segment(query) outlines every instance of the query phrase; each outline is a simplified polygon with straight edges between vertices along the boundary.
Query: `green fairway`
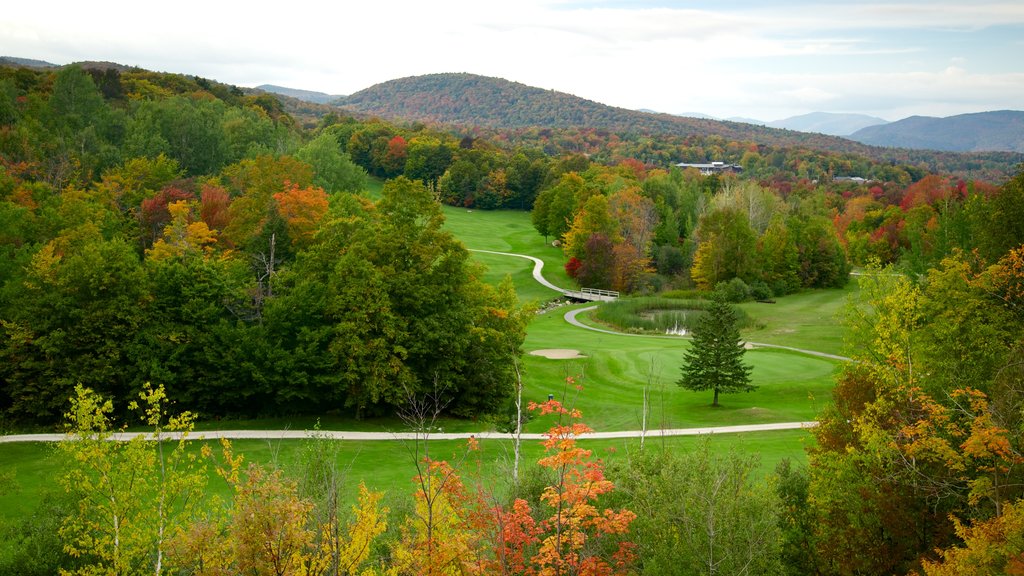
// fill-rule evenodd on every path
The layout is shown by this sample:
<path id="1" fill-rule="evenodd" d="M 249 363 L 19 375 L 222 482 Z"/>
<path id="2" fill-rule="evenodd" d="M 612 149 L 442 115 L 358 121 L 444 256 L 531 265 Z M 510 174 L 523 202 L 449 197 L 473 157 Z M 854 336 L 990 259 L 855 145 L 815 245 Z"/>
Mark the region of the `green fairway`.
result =
<path id="1" fill-rule="evenodd" d="M 742 334 L 745 340 L 782 345 L 841 355 L 844 350 L 844 329 L 842 325 L 841 313 L 848 300 L 859 288 L 856 277 L 852 277 L 845 288 L 812 290 L 777 298 L 774 304 L 749 302 L 738 305 L 763 327 L 744 330 Z"/>
<path id="2" fill-rule="evenodd" d="M 575 286 L 564 270 L 565 257 L 560 248 L 554 247 L 535 231 L 531 223 L 529 213 L 518 211 L 483 211 L 443 206 L 447 228 L 470 249 L 515 253 L 537 257 L 545 262 L 543 273 L 545 278 L 557 286 L 569 289 Z M 532 263 L 522 258 L 496 256 L 474 253 L 475 257 L 489 266 L 492 276 L 500 279 L 506 274 L 522 270 L 532 270 Z M 522 278 L 515 278 L 517 290 L 533 290 L 527 285 L 535 283 L 528 274 L 526 282 L 521 283 Z M 554 292 L 548 291 L 552 297 L 557 296 Z M 526 302 L 530 298 L 521 298 Z"/>
<path id="3" fill-rule="evenodd" d="M 829 397 L 837 362 L 780 350 L 756 349 L 746 354 L 746 360 L 753 368 L 752 382 L 760 388 L 753 392 L 721 396 L 719 408 L 711 408 L 712 393 L 685 391 L 675 384 L 679 377 L 683 351 L 690 341 L 682 338 L 616 335 L 585 330 L 569 325 L 563 318 L 566 307 L 538 316 L 531 324 L 524 348 L 527 352 L 546 349 L 577 349 L 585 359 L 555 360 L 530 355 L 524 356 L 526 396 L 533 401 L 543 401 L 550 393 L 581 409 L 587 422 L 597 430 L 628 430 L 641 428 L 644 385 L 649 387 L 648 420 L 650 427 L 680 428 L 713 425 L 730 425 L 813 420 L 817 412 Z M 583 388 L 581 393 L 564 385 L 565 376 L 574 376 Z M 530 431 L 542 431 L 546 424 L 540 419 L 527 425 Z"/>

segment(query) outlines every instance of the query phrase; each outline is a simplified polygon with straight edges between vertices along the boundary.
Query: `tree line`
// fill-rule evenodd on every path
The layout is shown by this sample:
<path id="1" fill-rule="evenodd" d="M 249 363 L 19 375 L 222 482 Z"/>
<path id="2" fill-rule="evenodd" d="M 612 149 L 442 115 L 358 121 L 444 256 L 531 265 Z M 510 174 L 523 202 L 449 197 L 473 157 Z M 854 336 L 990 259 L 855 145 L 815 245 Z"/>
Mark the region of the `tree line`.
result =
<path id="1" fill-rule="evenodd" d="M 54 73 L 15 72 L 3 85 L 21 90 L 2 130 L 4 168 L 0 176 L 0 406 L 6 418 L 25 423 L 57 422 L 75 384 L 81 383 L 111 398 L 126 400 L 147 381 L 163 382 L 171 399 L 205 416 L 292 413 L 330 406 L 359 415 L 383 412 L 424 387 L 443 382 L 453 399 L 452 412 L 465 416 L 496 412 L 512 395 L 510 359 L 518 354 L 526 322 L 511 286 L 485 286 L 465 247 L 445 231 L 436 198 L 420 180 L 391 179 L 376 203 L 363 195 L 367 177 L 328 131 L 305 142 L 276 100 L 242 96 L 197 79 L 129 72 L 113 78 L 119 89 L 107 98 L 90 73 L 71 66 Z"/>

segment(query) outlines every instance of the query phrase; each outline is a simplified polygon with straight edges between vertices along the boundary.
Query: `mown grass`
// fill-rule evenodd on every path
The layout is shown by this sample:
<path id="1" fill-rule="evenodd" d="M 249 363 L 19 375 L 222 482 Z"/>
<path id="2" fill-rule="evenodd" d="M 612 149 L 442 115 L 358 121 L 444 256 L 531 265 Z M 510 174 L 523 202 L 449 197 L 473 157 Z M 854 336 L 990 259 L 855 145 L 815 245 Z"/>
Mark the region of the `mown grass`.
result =
<path id="1" fill-rule="evenodd" d="M 58 480 L 64 472 L 63 462 L 53 443 L 22 443 L 18 444 L 0 444 L 0 460 L 13 477 L 0 491 L 0 527 L 17 523 L 35 512 L 47 494 L 62 491 Z M 354 500 L 360 482 L 375 490 L 383 491 L 394 501 L 413 493 L 413 480 L 416 472 L 411 444 L 394 441 L 357 442 L 339 441 L 332 445 L 335 462 L 343 472 L 346 500 Z M 734 450 L 758 454 L 760 461 L 759 475 L 768 476 L 780 461 L 787 458 L 798 464 L 806 463 L 806 447 L 813 443 L 813 437 L 805 429 L 747 434 L 720 434 L 701 437 L 647 437 L 644 450 L 662 450 L 683 451 L 693 450 L 699 442 L 708 441 L 716 451 Z M 480 482 L 502 497 L 511 487 L 512 443 L 504 440 L 480 440 L 478 451 L 468 452 L 464 441 L 442 441 L 430 442 L 431 457 L 455 463 L 461 476 L 469 482 Z M 293 474 L 301 474 L 301 455 L 309 443 L 303 440 L 234 440 L 231 445 L 236 454 L 244 454 L 247 462 L 273 463 Z M 625 462 L 640 451 L 640 439 L 615 439 L 611 440 L 583 440 L 580 445 L 592 450 L 594 455 L 610 466 Z M 538 441 L 523 441 L 522 475 L 544 454 Z M 210 465 L 208 492 L 226 497 L 230 495 L 230 489 Z M 203 442 L 193 441 L 189 449 L 198 451 Z M 214 445 L 214 452 L 219 455 L 219 446 Z"/>
<path id="2" fill-rule="evenodd" d="M 575 285 L 564 270 L 565 257 L 560 248 L 553 247 L 540 236 L 532 226 L 529 213 L 525 212 L 504 210 L 494 211 L 483 211 L 444 206 L 443 210 L 446 220 L 446 227 L 470 249 L 483 250 L 521 254 L 537 257 L 546 263 L 543 269 L 544 277 L 557 286 L 571 289 Z M 474 257 L 490 266 L 492 277 L 501 278 L 504 274 L 525 270 L 532 270 L 532 263 L 526 259 L 474 253 Z M 531 291 L 537 290 L 529 285 L 535 283 L 530 275 L 515 278 L 517 290 Z M 552 291 L 545 289 L 551 298 L 558 295 Z"/>
<path id="3" fill-rule="evenodd" d="M 566 323 L 563 317 L 566 307 L 538 316 L 532 323 L 524 345 L 526 352 L 555 348 L 578 350 L 586 358 L 569 360 L 553 360 L 532 355 L 524 356 L 525 394 L 530 401 L 544 401 L 550 393 L 582 409 L 586 421 L 599 430 L 621 430 L 638 429 L 642 419 L 644 388 L 648 388 L 649 406 L 648 417 L 654 427 L 680 428 L 684 427 L 812 420 L 830 394 L 833 374 L 839 364 L 830 360 L 777 350 L 757 349 L 748 352 L 745 359 L 753 368 L 753 384 L 760 386 L 755 392 L 722 396 L 719 408 L 710 408 L 711 394 L 687 391 L 677 386 L 683 352 L 689 344 L 688 340 L 676 337 L 616 335 L 579 329 Z M 567 376 L 573 376 L 582 387 L 582 392 L 564 383 Z M 528 424 L 530 431 L 542 431 L 544 424 L 538 421 Z"/>
<path id="4" fill-rule="evenodd" d="M 812 290 L 776 298 L 774 303 L 747 302 L 739 305 L 754 321 L 758 327 L 743 331 L 742 336 L 750 341 L 782 345 L 834 354 L 844 354 L 844 330 L 842 324 L 842 313 L 849 300 L 859 289 L 856 277 L 851 277 L 849 282 L 844 288 Z"/>

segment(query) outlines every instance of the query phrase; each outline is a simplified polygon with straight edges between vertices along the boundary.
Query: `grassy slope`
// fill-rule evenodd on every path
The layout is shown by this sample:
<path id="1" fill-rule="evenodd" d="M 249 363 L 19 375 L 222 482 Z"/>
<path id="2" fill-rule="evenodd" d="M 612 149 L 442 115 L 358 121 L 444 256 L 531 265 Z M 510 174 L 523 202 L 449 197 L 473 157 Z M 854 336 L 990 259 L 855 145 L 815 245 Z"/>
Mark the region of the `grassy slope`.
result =
<path id="1" fill-rule="evenodd" d="M 843 309 L 849 299 L 858 289 L 856 277 L 852 277 L 845 288 L 809 291 L 776 299 L 775 305 L 750 302 L 739 305 L 763 327 L 744 330 L 743 337 L 750 341 L 776 344 L 842 355 L 844 350 L 843 331 L 840 326 Z"/>
<path id="2" fill-rule="evenodd" d="M 710 394 L 686 392 L 675 386 L 685 340 L 622 336 L 586 331 L 568 325 L 564 320 L 565 307 L 538 316 L 531 325 L 524 348 L 528 351 L 546 348 L 573 348 L 588 356 L 581 360 L 550 360 L 531 355 L 524 356 L 526 399 L 542 402 L 548 394 L 565 395 L 582 410 L 587 423 L 597 430 L 639 429 L 644 385 L 650 381 L 649 424 L 650 429 L 810 420 L 829 395 L 836 363 L 781 351 L 757 350 L 748 355 L 759 391 L 721 397 L 721 408 L 710 409 Z M 829 315 L 839 307 L 848 290 L 813 292 L 782 298 L 774 305 L 745 305 L 766 327 L 746 335 L 748 339 L 837 352 L 841 334 Z M 531 254 L 546 260 L 545 275 L 557 285 L 571 286 L 561 266 L 562 252 L 545 244 L 531 228 L 528 214 L 515 212 L 484 212 L 445 208 L 449 228 L 471 248 Z M 0 474 L 14 472 L 14 488 L 0 484 L 0 517 L 17 518 L 32 510 L 46 490 L 55 488 L 60 463 L 48 444 L 0 444 Z M 348 469 L 352 487 L 362 480 L 372 487 L 408 492 L 414 469 L 406 448 L 399 442 L 344 442 L 339 459 Z M 804 445 L 811 437 L 801 430 L 758 434 L 717 436 L 710 441 L 759 453 L 766 472 L 785 456 L 805 462 Z M 547 300 L 555 294 L 536 285 L 529 273 L 533 263 L 523 259 L 477 254 L 473 257 L 490 267 L 487 277 L 496 281 L 510 272 L 523 300 Z M 251 459 L 268 462 L 276 452 L 285 463 L 294 458 L 301 442 L 238 441 L 235 448 Z M 204 423 L 200 428 L 312 429 L 315 418 Z M 511 449 L 504 442 L 485 442 L 479 457 L 483 473 L 501 478 Z M 397 419 L 352 422 L 324 417 L 324 429 L 396 430 L 402 427 Z M 609 459 L 638 449 L 638 440 L 588 441 L 597 454 Z M 692 446 L 694 437 L 647 441 L 671 449 Z M 478 430 L 482 422 L 444 421 L 446 431 Z M 432 447 L 435 455 L 447 457 L 458 451 L 458 442 L 440 442 Z M 563 384 L 566 375 L 579 376 L 584 389 L 579 393 Z M 540 417 L 527 425 L 528 431 L 542 432 L 551 422 Z M 541 450 L 531 441 L 525 459 L 535 461 Z"/>

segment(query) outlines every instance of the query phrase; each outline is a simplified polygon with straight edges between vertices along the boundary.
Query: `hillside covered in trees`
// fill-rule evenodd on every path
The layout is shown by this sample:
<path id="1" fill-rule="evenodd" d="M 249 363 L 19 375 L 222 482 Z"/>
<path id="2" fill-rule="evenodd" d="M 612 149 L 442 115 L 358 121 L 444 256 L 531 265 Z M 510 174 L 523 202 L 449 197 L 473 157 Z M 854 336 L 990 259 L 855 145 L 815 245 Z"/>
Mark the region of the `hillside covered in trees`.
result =
<path id="1" fill-rule="evenodd" d="M 914 116 L 884 125 L 866 127 L 852 134 L 849 138 L 869 145 L 966 152 L 986 150 L 997 150 L 1024 153 L 1024 111 L 1003 110 L 952 116 L 944 118 Z"/>
<path id="2" fill-rule="evenodd" d="M 1021 154 L 986 153 L 967 156 L 920 151 L 891 150 L 865 145 L 852 140 L 819 134 L 777 129 L 752 124 L 642 112 L 613 107 L 552 90 L 545 90 L 501 79 L 468 74 L 448 73 L 403 78 L 382 83 L 338 100 L 336 104 L 345 110 L 395 120 L 429 122 L 466 128 L 488 128 L 506 130 L 537 128 L 552 129 L 587 129 L 617 133 L 621 137 L 652 136 L 680 140 L 711 137 L 731 141 L 785 148 L 856 154 L 876 161 L 927 165 L 929 171 L 948 172 L 974 177 L 981 164 L 992 164 L 1006 177 L 1014 165 L 1024 160 Z M 725 160 L 721 158 L 704 158 L 693 160 L 679 158 L 674 161 L 698 161 Z"/>

